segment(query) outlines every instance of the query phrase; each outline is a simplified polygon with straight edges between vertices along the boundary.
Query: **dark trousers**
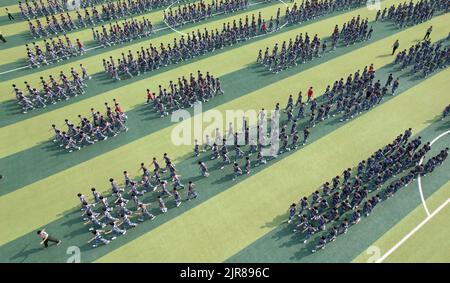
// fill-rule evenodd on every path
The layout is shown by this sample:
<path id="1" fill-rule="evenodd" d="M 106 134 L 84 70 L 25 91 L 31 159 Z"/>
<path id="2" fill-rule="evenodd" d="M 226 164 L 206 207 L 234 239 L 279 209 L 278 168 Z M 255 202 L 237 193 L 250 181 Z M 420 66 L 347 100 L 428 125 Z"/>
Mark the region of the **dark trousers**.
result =
<path id="1" fill-rule="evenodd" d="M 429 38 L 430 36 L 430 32 L 427 32 L 426 35 L 425 35 L 423 40 L 425 40 Z"/>
<path id="2" fill-rule="evenodd" d="M 397 50 L 398 46 L 394 46 L 393 49 L 392 54 L 393 56 L 396 50 Z"/>
<path id="3" fill-rule="evenodd" d="M 5 44 L 7 42 L 5 38 L 4 39 L 3 35 L 0 35 L 0 40 L 4 42 Z"/>
<path id="4" fill-rule="evenodd" d="M 8 16 L 9 20 L 14 20 L 14 16 L 13 18 L 12 14 L 8 13 Z"/>
<path id="5" fill-rule="evenodd" d="M 48 245 L 49 240 L 51 242 L 58 243 L 59 241 L 59 240 L 50 236 L 49 235 L 45 241 L 44 240 L 44 245 L 47 249 Z"/>

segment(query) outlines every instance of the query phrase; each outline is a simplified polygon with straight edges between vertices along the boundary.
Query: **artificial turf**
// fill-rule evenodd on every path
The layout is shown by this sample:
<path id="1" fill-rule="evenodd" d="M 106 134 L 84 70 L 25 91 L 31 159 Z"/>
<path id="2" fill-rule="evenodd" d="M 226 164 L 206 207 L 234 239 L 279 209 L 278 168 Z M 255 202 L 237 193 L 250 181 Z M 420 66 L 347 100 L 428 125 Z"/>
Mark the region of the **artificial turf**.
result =
<path id="1" fill-rule="evenodd" d="M 153 156 L 161 156 L 163 152 L 169 152 L 174 160 L 183 157 L 192 151 L 190 146 L 179 147 L 163 141 L 167 141 L 174 126 L 161 130 L 104 154 L 64 171 L 55 174 L 46 179 L 42 179 L 13 193 L 15 197 L 8 194 L 0 200 L 0 204 L 4 200 L 6 207 L 11 204 L 10 200 L 16 197 L 20 199 L 42 199 L 41 192 L 51 195 L 50 190 L 58 191 L 59 187 L 65 187 L 63 194 L 67 196 L 63 201 L 54 202 L 49 211 L 43 212 L 51 219 L 62 211 L 76 204 L 76 200 L 70 198 L 82 188 L 89 186 L 100 187 L 104 185 L 104 181 L 111 176 L 120 176 L 121 169 L 116 172 L 108 168 L 129 168 L 137 165 L 148 152 Z M 313 85 L 318 89 L 324 89 L 326 85 L 337 79 L 337 76 L 343 76 L 373 62 L 370 58 L 365 58 L 364 52 L 360 51 L 362 55 L 351 58 L 360 58 L 361 61 L 349 60 L 350 53 L 333 60 L 339 68 L 340 72 L 335 72 L 333 77 L 329 72 L 322 72 L 318 66 L 309 70 L 247 95 L 238 100 L 221 105 L 218 109 L 245 109 L 269 107 L 278 101 L 282 102 L 287 99 L 288 94 L 299 89 L 295 86 L 309 84 Z M 271 95 L 279 88 L 277 84 L 284 87 L 286 92 L 277 96 Z M 391 58 L 377 57 L 380 62 L 379 66 L 383 61 L 390 62 Z M 83 173 L 86 178 L 78 179 L 69 177 Z M 318 72 L 326 76 L 320 78 L 314 75 Z M 91 168 L 101 168 L 92 174 Z M 402 35 L 412 35 L 405 30 Z M 330 65 L 323 65 L 324 71 Z M 349 61 L 356 65 L 348 65 Z M 51 201 L 47 197 L 44 201 Z M 289 83 L 289 80 L 297 84 Z M 66 180 L 70 180 L 69 185 Z M 35 221 L 35 225 L 40 225 Z"/>
<path id="2" fill-rule="evenodd" d="M 358 262 L 367 262 L 373 259 L 374 254 L 370 253 L 370 247 L 378 247 L 382 255 L 412 229 L 410 225 L 400 223 L 408 218 L 415 224 L 422 221 L 426 216 L 421 201 L 417 181 L 400 191 L 391 199 L 381 202 L 379 207 L 375 208 L 369 217 L 364 217 L 361 223 L 349 229 L 349 233 L 340 237 L 333 243 L 327 246 L 325 250 L 312 255 L 311 251 L 314 247 L 316 237 L 306 244 L 302 244 L 303 234 L 292 233 L 293 225 L 279 222 L 276 228 L 229 258 L 226 262 L 349 262 L 359 257 Z M 448 197 L 448 172 L 450 172 L 450 166 L 447 162 L 430 175 L 422 178 L 425 198 L 436 198 L 434 202 L 443 203 Z M 424 142 L 432 140 L 443 131 L 444 122 L 436 121 L 421 131 L 416 133 L 416 137 L 421 136 Z M 446 135 L 441 142 L 434 145 L 428 156 L 433 156 L 450 144 L 450 135 Z M 383 237 L 387 234 L 392 233 L 391 229 L 397 230 L 389 237 L 393 239 L 385 243 L 378 241 L 379 237 Z M 330 174 L 323 182 L 330 180 L 334 176 Z M 450 230 L 446 227 L 441 227 L 442 230 Z M 410 214 L 414 214 L 414 218 L 410 218 Z M 433 232 L 430 230 L 430 239 Z M 299 194 L 297 199 L 303 196 Z M 402 225 L 397 229 L 396 225 Z M 285 221 L 286 217 L 280 219 Z M 423 259 L 427 258 L 423 254 Z M 398 257 L 405 259 L 407 257 Z"/>
<path id="3" fill-rule="evenodd" d="M 374 214 L 323 253 L 311 256 L 290 238 L 281 223 L 285 218 L 285 209 L 290 202 L 298 200 L 301 194 L 309 194 L 322 182 L 368 155 L 378 147 L 390 141 L 407 127 L 411 127 L 427 138 L 446 125 L 435 120 L 448 99 L 446 95 L 448 70 L 444 70 L 424 80 L 412 78 L 390 65 L 394 58 L 388 55 L 393 41 L 399 37 L 402 49 L 414 44 L 430 24 L 434 27 L 432 39 L 438 40 L 448 35 L 445 26 L 449 15 L 439 15 L 420 25 L 401 30 L 388 23 L 374 23 L 374 35 L 370 42 L 339 48 L 335 52 L 275 75 L 254 64 L 258 50 L 306 32 L 326 38 L 336 24 L 341 24 L 359 14 L 372 20 L 376 12 L 363 8 L 334 14 L 237 45 L 179 65 L 168 67 L 133 80 L 125 80 L 115 84 L 101 74 L 101 58 L 130 49 L 134 50 L 147 43 L 171 42 L 176 33 L 161 33 L 152 38 L 111 49 L 96 49 L 82 57 L 39 70 L 22 70 L 0 77 L 0 90 L 9 94 L 11 82 L 26 80 L 34 81 L 41 75 L 46 75 L 83 63 L 93 75 L 87 95 L 75 98 L 42 111 L 33 111 L 26 115 L 19 114 L 10 96 L 0 96 L 0 108 L 8 110 L 0 116 L 0 140 L 9 140 L 0 150 L 0 170 L 6 176 L 1 185 L 0 196 L 1 226 L 10 228 L 0 233 L 0 261 L 29 262 L 64 262 L 69 256 L 65 248 L 75 245 L 82 249 L 82 262 L 129 261 L 325 261 L 352 261 L 409 214 L 420 202 L 417 192 L 402 191 L 391 203 L 383 203 L 378 214 Z M 253 169 L 252 174 L 233 183 L 230 170 L 216 170 L 217 163 L 208 161 L 212 173 L 208 179 L 200 178 L 191 146 L 176 146 L 169 142 L 174 127 L 168 118 L 160 119 L 143 105 L 145 88 L 156 89 L 158 84 L 167 85 L 170 80 L 201 70 L 220 77 L 226 94 L 204 104 L 203 110 L 251 109 L 270 108 L 277 102 L 284 104 L 288 96 L 313 85 L 319 97 L 326 85 L 374 62 L 378 76 L 384 80 L 390 71 L 399 76 L 401 84 L 397 96 L 388 99 L 380 106 L 347 123 L 340 123 L 332 119 L 313 129 L 310 144 L 300 150 L 283 155 L 263 167 Z M 106 246 L 95 249 L 86 244 L 89 235 L 79 216 L 76 192 L 88 193 L 90 186 L 102 191 L 109 191 L 107 179 L 112 176 L 119 180 L 123 169 L 134 175 L 140 161 L 148 162 L 154 156 L 161 156 L 163 152 L 169 152 L 185 182 L 190 179 L 195 180 L 200 197 L 175 209 L 172 200 L 168 202 L 169 212 L 143 224 Z M 49 125 L 88 111 L 91 106 L 102 107 L 104 101 L 110 102 L 116 97 L 129 115 L 130 132 L 71 154 L 63 153 L 48 142 L 51 133 L 41 130 Z M 64 240 L 61 246 L 44 251 L 37 247 L 34 230 L 44 226 Z M 448 179 L 447 166 L 423 182 L 430 188 L 426 196 L 438 190 Z M 222 22 L 254 12 L 247 10 L 239 14 L 214 18 L 210 21 L 186 27 L 185 31 L 220 26 Z M 278 3 L 262 9 L 268 15 L 275 14 Z M 401 1 L 382 1 L 387 6 Z M 280 243 L 289 243 L 289 247 L 276 247 Z M 190 125 L 191 119 L 177 125 Z M 432 100 L 428 96 L 428 90 L 432 90 Z M 378 225 L 374 231 L 370 230 L 371 225 Z M 397 259 L 407 256 L 404 251 Z M 282 237 L 275 241 L 274 234 Z M 428 252 L 424 246 L 423 256 Z"/>
<path id="4" fill-rule="evenodd" d="M 129 132 L 125 135 L 106 141 L 106 145 L 102 147 L 92 146 L 77 154 L 76 158 L 51 143 L 48 138 L 43 141 L 34 141 L 37 145 L 9 156 L 0 161 L 0 165 L 5 164 L 10 164 L 5 170 L 5 174 L 10 174 L 21 169 L 25 170 L 32 168 L 34 162 L 47 157 L 50 151 L 53 157 L 47 159 L 46 163 L 42 165 L 41 170 L 33 172 L 20 180 L 13 179 L 5 181 L 3 190 L 0 195 L 8 193 L 23 186 L 51 175 L 119 147 L 172 125 L 170 117 L 161 119 L 157 113 L 149 109 L 148 105 L 143 104 L 127 112 L 129 119 L 128 123 L 132 126 Z M 336 56 L 340 56 L 352 52 L 349 57 L 364 56 L 360 48 L 358 52 L 349 47 L 340 47 L 335 52 L 329 53 L 322 57 L 274 76 L 269 73 L 262 66 L 253 65 L 221 77 L 224 82 L 223 85 L 226 95 L 218 97 L 203 105 L 203 111 L 215 108 L 228 102 L 236 100 L 234 104 L 243 104 L 239 99 L 250 93 L 256 96 L 260 93 L 276 93 L 276 88 L 280 88 L 284 85 L 290 85 L 300 77 L 297 71 L 302 70 L 302 82 L 311 81 L 317 89 L 319 85 L 317 80 L 312 79 L 313 74 L 321 70 L 309 71 L 314 68 L 325 68 L 330 60 Z M 385 27 L 384 33 L 379 33 L 379 38 L 374 38 L 368 45 L 382 38 L 389 30 L 389 26 L 381 25 L 380 30 Z M 278 102 L 285 103 L 280 96 L 284 96 L 295 91 L 294 88 L 276 96 Z M 320 77 L 326 83 L 328 79 L 330 84 L 336 77 Z M 379 69 L 386 60 L 373 61 Z M 335 74 L 344 76 L 346 70 L 351 71 L 350 67 Z M 58 121 L 63 121 L 65 117 L 70 118 L 70 116 L 61 116 Z M 334 65 L 340 65 L 345 59 L 334 63 Z M 262 108 L 270 102 L 262 101 Z M 382 67 L 380 75 L 385 76 Z M 407 87 L 411 84 L 407 83 L 403 87 Z M 42 134 L 50 135 L 49 131 Z M 320 85 L 323 89 L 326 85 Z"/>

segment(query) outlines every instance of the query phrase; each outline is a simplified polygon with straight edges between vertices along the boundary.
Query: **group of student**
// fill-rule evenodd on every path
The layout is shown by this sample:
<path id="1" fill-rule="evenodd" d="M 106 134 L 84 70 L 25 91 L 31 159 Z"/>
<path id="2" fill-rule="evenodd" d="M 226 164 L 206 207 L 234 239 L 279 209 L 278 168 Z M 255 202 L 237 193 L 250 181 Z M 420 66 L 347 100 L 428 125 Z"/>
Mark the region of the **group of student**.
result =
<path id="1" fill-rule="evenodd" d="M 198 140 L 195 140 L 194 151 L 194 155 L 197 157 L 204 153 L 209 154 L 211 160 L 221 160 L 221 164 L 220 169 L 222 170 L 229 165 L 232 167 L 233 175 L 233 181 L 243 174 L 250 174 L 252 166 L 258 166 L 266 164 L 266 156 L 270 155 L 275 158 L 278 150 L 274 140 L 278 137 L 275 123 L 272 128 L 271 138 L 268 138 L 263 126 L 266 114 L 263 108 L 258 115 L 258 126 L 250 128 L 245 117 L 243 117 L 242 129 L 240 133 L 233 128 L 233 123 L 230 122 L 227 135 L 223 137 L 218 128 L 216 128 L 214 140 L 207 134 L 201 150 Z M 210 173 L 207 165 L 205 161 L 198 161 L 198 165 L 201 176 L 208 177 Z M 270 154 L 264 154 L 262 148 L 266 146 L 270 146 Z M 240 159 L 244 159 L 243 170 L 239 164 Z M 234 151 L 235 155 L 234 159 L 230 158 L 230 151 Z M 251 157 L 255 152 L 257 155 L 255 160 L 252 161 Z M 309 132 L 304 130 L 305 138 L 305 143 Z M 280 115 L 276 111 L 273 115 Z M 275 120 L 275 116 L 272 116 L 272 120 Z M 248 151 L 244 147 L 249 146 Z M 251 164 L 255 161 L 255 165 Z"/>
<path id="2" fill-rule="evenodd" d="M 61 13 L 67 10 L 66 5 L 68 0 L 46 0 L 44 3 L 44 0 L 30 0 L 32 1 L 25 0 L 24 4 L 19 0 L 18 4 L 21 14 L 24 19 L 37 18 L 35 17 L 46 16 Z"/>
<path id="3" fill-rule="evenodd" d="M 347 9 L 355 8 L 364 5 L 368 2 L 365 0 L 318 0 L 310 1 L 312 0 L 301 1 L 301 4 L 294 3 L 292 8 L 287 7 L 285 15 L 286 21 L 290 24 L 299 24 L 333 12 L 342 10 Z"/>
<path id="4" fill-rule="evenodd" d="M 56 37 L 56 41 L 54 38 L 44 39 L 43 43 L 45 47 L 45 51 L 37 44 L 33 41 L 31 46 L 28 44 L 25 45 L 27 54 L 28 67 L 31 68 L 35 67 L 39 68 L 42 64 L 48 65 L 66 59 L 84 54 L 86 51 L 82 42 L 78 39 L 76 39 L 76 46 L 73 45 L 72 42 L 66 34 L 64 37 L 65 41 L 58 36 Z"/>
<path id="5" fill-rule="evenodd" d="M 431 19 L 436 12 L 441 10 L 448 11 L 449 7 L 449 2 L 446 0 L 421 0 L 414 3 L 412 0 L 408 3 L 404 2 L 397 5 L 398 6 L 393 5 L 389 8 L 384 8 L 383 11 L 378 10 L 375 20 L 386 20 L 391 21 L 401 28 L 409 26 L 416 25 Z"/>
<path id="6" fill-rule="evenodd" d="M 311 100 L 311 115 L 309 118 L 309 125 L 314 128 L 318 122 L 338 115 L 342 116 L 339 121 L 343 122 L 353 118 L 378 105 L 387 94 L 394 95 L 400 84 L 399 78 L 395 78 L 391 72 L 383 85 L 380 80 L 375 80 L 375 71 L 372 63 L 369 67 L 365 66 L 362 72 L 358 69 L 354 74 L 349 74 L 346 79 L 342 78 L 334 82 L 332 86 L 327 85 L 320 104 L 313 98 L 309 100 L 309 93 L 313 91 L 311 87 L 308 91 L 308 101 Z M 305 117 L 305 105 L 301 101 L 301 92 L 295 105 L 291 94 L 286 108 L 289 121 Z M 293 113 L 296 108 L 298 108 L 297 116 Z"/>
<path id="7" fill-rule="evenodd" d="M 193 23 L 205 20 L 217 14 L 227 13 L 231 13 L 246 9 L 249 4 L 248 0 L 219 0 L 210 0 L 211 4 L 207 4 L 202 0 L 200 2 L 194 3 L 186 3 L 175 8 L 169 8 L 168 11 L 164 10 L 163 12 L 164 14 L 163 18 L 165 22 L 171 26 L 181 26 L 189 23 Z"/>
<path id="8" fill-rule="evenodd" d="M 215 77 L 207 72 L 204 76 L 199 70 L 197 73 L 197 78 L 191 73 L 188 80 L 183 76 L 176 82 L 170 81 L 168 89 L 164 88 L 159 84 L 159 95 L 157 96 L 149 89 L 147 89 L 147 99 L 146 104 L 151 104 L 155 110 L 159 113 L 161 117 L 167 116 L 168 114 L 182 108 L 192 107 L 196 102 L 206 102 L 210 99 L 214 98 L 217 95 L 224 94 L 221 85 L 220 79 Z"/>
<path id="9" fill-rule="evenodd" d="M 282 42 L 281 49 L 276 42 L 271 52 L 267 46 L 263 56 L 261 48 L 259 51 L 256 63 L 259 63 L 266 67 L 271 72 L 277 73 L 287 68 L 295 66 L 299 63 L 301 64 L 320 56 L 321 41 L 317 34 L 311 39 L 307 32 L 303 39 L 303 32 L 296 36 L 295 41 L 293 41 L 291 37 L 287 46 L 286 40 Z M 322 45 L 326 48 L 325 44 Z M 325 51 L 323 47 L 323 52 Z"/>
<path id="10" fill-rule="evenodd" d="M 91 28 L 92 33 L 94 41 L 95 41 L 104 47 L 123 43 L 130 42 L 135 39 L 138 39 L 142 37 L 147 37 L 154 33 L 152 22 L 143 16 L 142 20 L 132 19 L 134 18 L 123 21 L 120 25 L 118 22 L 109 24 L 109 30 L 103 25 L 98 29 Z"/>
<path id="11" fill-rule="evenodd" d="M 319 109 L 317 116 L 317 118 L 323 116 L 319 113 L 325 113 L 327 108 L 331 108 L 335 105 L 335 115 L 342 115 L 340 119 L 341 122 L 347 121 L 380 104 L 384 97 L 389 94 L 394 96 L 400 84 L 398 76 L 396 79 L 391 72 L 383 85 L 380 80 L 376 80 L 374 67 L 372 64 L 368 67 L 366 66 L 363 71 L 357 70 L 353 76 L 350 73 L 345 82 L 342 77 L 339 81 L 335 81 L 332 87 L 328 85 L 323 96 L 324 100 L 323 105 Z"/>
<path id="12" fill-rule="evenodd" d="M 270 53 L 268 46 L 263 54 L 260 48 L 257 58 L 256 63 L 260 63 L 266 67 L 272 72 L 277 73 L 290 67 L 297 66 L 298 63 L 304 63 L 315 58 L 320 57 L 323 53 L 327 51 L 327 45 L 326 40 L 322 41 L 320 39 L 316 34 L 312 40 L 310 38 L 307 32 L 305 35 L 305 39 L 303 39 L 303 34 L 301 33 L 295 38 L 294 42 L 291 37 L 288 46 L 285 40 L 281 46 L 280 52 L 278 54 L 279 45 L 277 42 Z M 369 40 L 371 37 L 374 29 L 368 25 L 368 19 L 362 20 L 359 15 L 355 18 L 354 16 L 349 22 L 343 24 L 341 31 L 337 25 L 336 25 L 330 38 L 331 42 L 331 46 L 330 50 L 334 50 L 337 46 L 340 39 L 344 45 L 348 45 L 356 43 L 358 41 Z"/>
<path id="13" fill-rule="evenodd" d="M 28 24 L 30 33 L 34 38 L 41 37 L 46 37 L 51 35 L 55 35 L 59 33 L 64 33 L 89 26 L 103 23 L 105 21 L 111 21 L 115 19 L 123 18 L 129 15 L 144 12 L 141 8 L 146 1 L 140 0 L 135 1 L 131 0 L 126 1 L 125 0 L 114 2 L 112 1 L 102 5 L 101 14 L 95 6 L 91 7 L 89 12 L 89 8 L 84 8 L 84 17 L 79 9 L 75 11 L 78 20 L 74 21 L 68 12 L 59 14 L 59 20 L 55 14 L 45 16 L 46 23 L 45 24 L 39 19 L 35 19 L 35 24 L 28 18 Z"/>
<path id="14" fill-rule="evenodd" d="M 81 203 L 82 217 L 85 225 L 90 225 L 89 229 L 93 236 L 88 243 L 94 241 L 93 247 L 97 247 L 102 244 L 108 244 L 119 236 L 125 235 L 127 230 L 139 225 L 131 219 L 136 218 L 137 222 L 142 222 L 148 219 L 153 220 L 157 217 L 152 213 L 151 205 L 156 193 L 156 201 L 161 213 L 165 213 L 169 210 L 166 204 L 168 198 L 173 199 L 175 207 L 179 207 L 183 201 L 189 201 L 199 196 L 194 188 L 195 184 L 191 181 L 188 182 L 187 187 L 181 182 L 180 175 L 177 174 L 177 169 L 166 152 L 163 156 L 165 164 L 165 168 L 161 167 L 155 156 L 150 166 L 154 167 L 152 172 L 145 165 L 145 163 L 141 163 L 139 170 L 142 174 L 141 180 L 137 181 L 132 179 L 127 171 L 123 171 L 124 183 L 122 189 L 112 177 L 109 180 L 111 187 L 110 201 L 106 195 L 102 195 L 94 188 L 91 189 L 93 197 L 93 202 L 89 202 L 84 194 L 79 193 L 78 197 Z M 184 188 L 186 192 L 186 198 L 182 199 L 181 192 Z M 168 178 L 163 176 L 168 171 Z M 111 233 L 112 237 L 105 237 Z M 171 188 L 168 187 L 171 180 Z M 99 207 L 96 212 L 95 206 Z"/>
<path id="15" fill-rule="evenodd" d="M 344 122 L 378 105 L 389 92 L 393 96 L 399 85 L 399 81 L 390 74 L 385 84 L 381 84 L 380 80 L 375 80 L 375 72 L 373 64 L 362 71 L 358 70 L 353 74 L 349 74 L 346 81 L 342 78 L 334 83 L 332 87 L 328 85 L 322 97 L 320 103 L 314 96 L 313 86 L 307 90 L 305 102 L 301 90 L 296 100 L 290 95 L 286 106 L 282 112 L 287 116 L 280 120 L 281 110 L 279 102 L 275 106 L 275 110 L 271 118 L 270 127 L 270 133 L 262 126 L 267 116 L 263 108 L 258 115 L 258 122 L 256 126 L 250 127 L 244 116 L 240 133 L 234 130 L 231 122 L 227 134 L 223 139 L 219 129 L 215 129 L 215 138 L 213 139 L 207 135 L 201 149 L 198 140 L 195 141 L 194 152 L 195 156 L 199 156 L 203 152 L 209 152 L 211 159 L 222 159 L 222 169 L 229 164 L 233 165 L 234 179 L 241 175 L 245 171 L 249 175 L 252 161 L 250 156 L 256 152 L 256 166 L 266 164 L 268 155 L 274 158 L 279 155 L 296 149 L 300 146 L 307 143 L 312 129 L 318 124 L 332 117 Z M 198 162 L 201 175 L 205 177 L 209 176 L 209 171 L 206 162 Z M 245 157 L 244 170 L 241 169 L 238 160 Z M 233 163 L 228 152 L 235 151 L 235 159 Z M 299 138 L 302 131 L 303 139 Z M 281 127 L 276 122 L 281 121 Z M 248 145 L 248 151 L 244 150 Z"/>
<path id="16" fill-rule="evenodd" d="M 74 22 L 71 17 L 69 13 L 65 15 L 61 13 L 59 22 L 55 15 L 45 17 L 46 22 L 45 25 L 41 19 L 36 19 L 34 23 L 30 20 L 28 20 L 28 25 L 30 34 L 34 39 L 38 38 L 47 37 L 53 35 L 61 34 L 72 31 L 79 28 Z"/>
<path id="17" fill-rule="evenodd" d="M 411 73 L 419 75 L 425 77 L 433 72 L 437 71 L 439 69 L 446 68 L 450 62 L 450 46 L 444 46 L 442 42 L 438 42 L 432 45 L 431 40 L 427 39 L 410 47 L 408 51 L 406 49 L 398 53 L 394 62 L 394 64 L 401 66 L 402 71 L 403 70 L 412 66 Z"/>
<path id="18" fill-rule="evenodd" d="M 333 178 L 330 182 L 326 182 L 309 197 L 302 197 L 298 203 L 293 203 L 289 208 L 289 214 L 288 223 L 294 222 L 295 227 L 293 231 L 304 235 L 303 243 L 305 243 L 316 234 L 317 242 L 312 252 L 325 248 L 327 243 L 335 241 L 338 236 L 347 233 L 350 226 L 358 224 L 363 216 L 369 216 L 379 203 L 392 197 L 401 189 L 412 183 L 419 175 L 424 176 L 431 172 L 445 161 L 448 156 L 448 147 L 442 150 L 422 165 L 421 161 L 429 151 L 431 147 L 429 142 L 422 144 L 421 137 L 412 138 L 412 129 L 408 128 L 404 133 L 397 136 L 393 142 L 379 149 L 367 159 L 360 161 L 355 169 L 348 168 L 340 175 Z"/>
<path id="19" fill-rule="evenodd" d="M 55 124 L 51 125 L 55 135 L 53 141 L 66 149 L 71 153 L 75 150 L 79 150 L 83 147 L 94 144 L 94 142 L 105 140 L 109 137 L 114 136 L 123 131 L 127 132 L 129 130 L 125 125 L 127 118 L 126 114 L 122 110 L 118 102 L 113 98 L 114 105 L 112 108 L 105 102 L 106 112 L 107 113 L 103 114 L 91 108 L 91 117 L 89 118 L 78 115 L 79 121 L 77 125 L 73 124 L 66 118 L 64 124 L 67 128 L 67 131 L 62 131 L 57 128 Z"/>
<path id="20" fill-rule="evenodd" d="M 356 18 L 356 20 L 354 16 L 349 22 L 343 24 L 342 28 L 340 31 L 338 25 L 336 25 L 333 32 L 331 36 L 331 41 L 332 49 L 335 49 L 340 39 L 343 45 L 348 46 L 357 42 L 370 40 L 373 32 L 372 26 L 369 27 L 368 18 L 362 20 L 359 14 Z"/>
<path id="21" fill-rule="evenodd" d="M 29 111 L 36 108 L 44 108 L 50 104 L 55 104 L 61 100 L 67 100 L 72 96 L 76 96 L 79 94 L 84 94 L 87 86 L 84 81 L 91 79 L 87 72 L 86 68 L 81 64 L 80 65 L 82 74 L 80 76 L 72 67 L 70 73 L 70 77 L 66 76 L 63 71 L 60 72 L 59 77 L 59 81 L 51 75 L 49 75 L 49 80 L 45 81 L 43 77 L 40 77 L 41 90 L 33 87 L 26 81 L 24 83 L 28 92 L 28 95 L 24 94 L 22 90 L 18 88 L 15 84 L 12 85 L 17 101 L 22 108 L 23 113 L 25 114 Z"/>
<path id="22" fill-rule="evenodd" d="M 185 36 L 183 35 L 178 39 L 174 39 L 173 45 L 160 43 L 159 49 L 151 44 L 146 49 L 142 45 L 140 50 L 136 51 L 135 57 L 129 49 L 126 55 L 122 52 L 122 59 L 118 59 L 116 64 L 110 55 L 109 61 L 103 59 L 104 71 L 116 80 L 121 80 L 122 77 L 131 78 L 136 75 L 164 67 L 172 64 L 176 64 L 181 61 L 208 53 L 212 52 L 216 49 L 221 49 L 225 46 L 231 46 L 241 40 L 246 40 L 258 34 L 266 33 L 265 21 L 261 17 L 261 13 L 259 13 L 258 20 L 253 13 L 251 23 L 247 15 L 244 23 L 241 17 L 238 21 L 234 20 L 233 23 L 228 22 L 227 24 L 223 23 L 223 27 L 221 31 L 217 29 L 209 31 L 205 28 L 203 32 L 199 30 L 193 31 Z"/>

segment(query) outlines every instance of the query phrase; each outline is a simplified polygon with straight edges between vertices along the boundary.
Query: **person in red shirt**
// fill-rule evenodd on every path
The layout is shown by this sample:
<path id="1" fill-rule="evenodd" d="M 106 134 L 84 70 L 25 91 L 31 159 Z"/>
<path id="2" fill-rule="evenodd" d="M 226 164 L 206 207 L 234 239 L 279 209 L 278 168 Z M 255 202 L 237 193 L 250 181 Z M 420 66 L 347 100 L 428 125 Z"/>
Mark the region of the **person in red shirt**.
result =
<path id="1" fill-rule="evenodd" d="M 149 102 L 154 100 L 154 94 L 149 90 L 151 89 L 147 89 L 147 100 L 146 104 L 150 103 Z"/>
<path id="2" fill-rule="evenodd" d="M 115 106 L 115 110 L 114 110 L 116 113 L 123 114 L 123 110 L 122 109 L 118 102 L 115 100 L 117 99 L 113 99 L 114 104 Z"/>
<path id="3" fill-rule="evenodd" d="M 333 33 L 338 33 L 339 31 L 338 25 L 335 25 L 335 27 Z"/>
<path id="4" fill-rule="evenodd" d="M 264 34 L 266 31 L 266 24 L 264 20 L 263 21 L 261 26 L 261 30 Z"/>
<path id="5" fill-rule="evenodd" d="M 370 74 L 375 72 L 373 64 L 372 63 L 369 67 L 369 70 L 368 71 Z"/>
<path id="6" fill-rule="evenodd" d="M 307 99 L 306 104 L 312 100 L 313 96 L 313 88 L 312 86 L 308 89 L 307 94 Z"/>
<path id="7" fill-rule="evenodd" d="M 76 41 L 78 49 L 78 50 L 80 53 L 84 53 L 85 51 L 85 49 L 83 45 L 79 39 L 77 37 Z"/>

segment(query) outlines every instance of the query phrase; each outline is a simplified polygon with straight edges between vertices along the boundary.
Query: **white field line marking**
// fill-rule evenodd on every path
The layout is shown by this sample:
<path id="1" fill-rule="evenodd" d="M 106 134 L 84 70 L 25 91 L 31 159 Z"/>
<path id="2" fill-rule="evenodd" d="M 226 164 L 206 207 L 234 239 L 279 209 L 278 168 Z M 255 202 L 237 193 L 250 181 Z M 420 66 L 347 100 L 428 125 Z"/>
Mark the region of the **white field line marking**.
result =
<path id="1" fill-rule="evenodd" d="M 418 186 L 422 203 L 426 212 L 429 217 L 430 215 L 430 213 L 425 200 L 422 188 L 421 179 L 420 174 L 418 177 Z M 450 133 L 450 130 L 441 134 L 431 141 L 430 145 L 431 147 L 434 143 L 445 135 Z M 422 164 L 424 157 L 422 157 L 419 163 L 420 164 Z"/>
<path id="2" fill-rule="evenodd" d="M 418 225 L 413 229 L 406 235 L 395 245 L 389 250 L 380 258 L 375 262 L 377 263 L 381 263 L 396 250 L 407 240 L 414 234 L 423 226 L 428 222 L 439 212 L 450 202 L 450 198 L 449 198 L 435 210 L 429 215 Z"/>

